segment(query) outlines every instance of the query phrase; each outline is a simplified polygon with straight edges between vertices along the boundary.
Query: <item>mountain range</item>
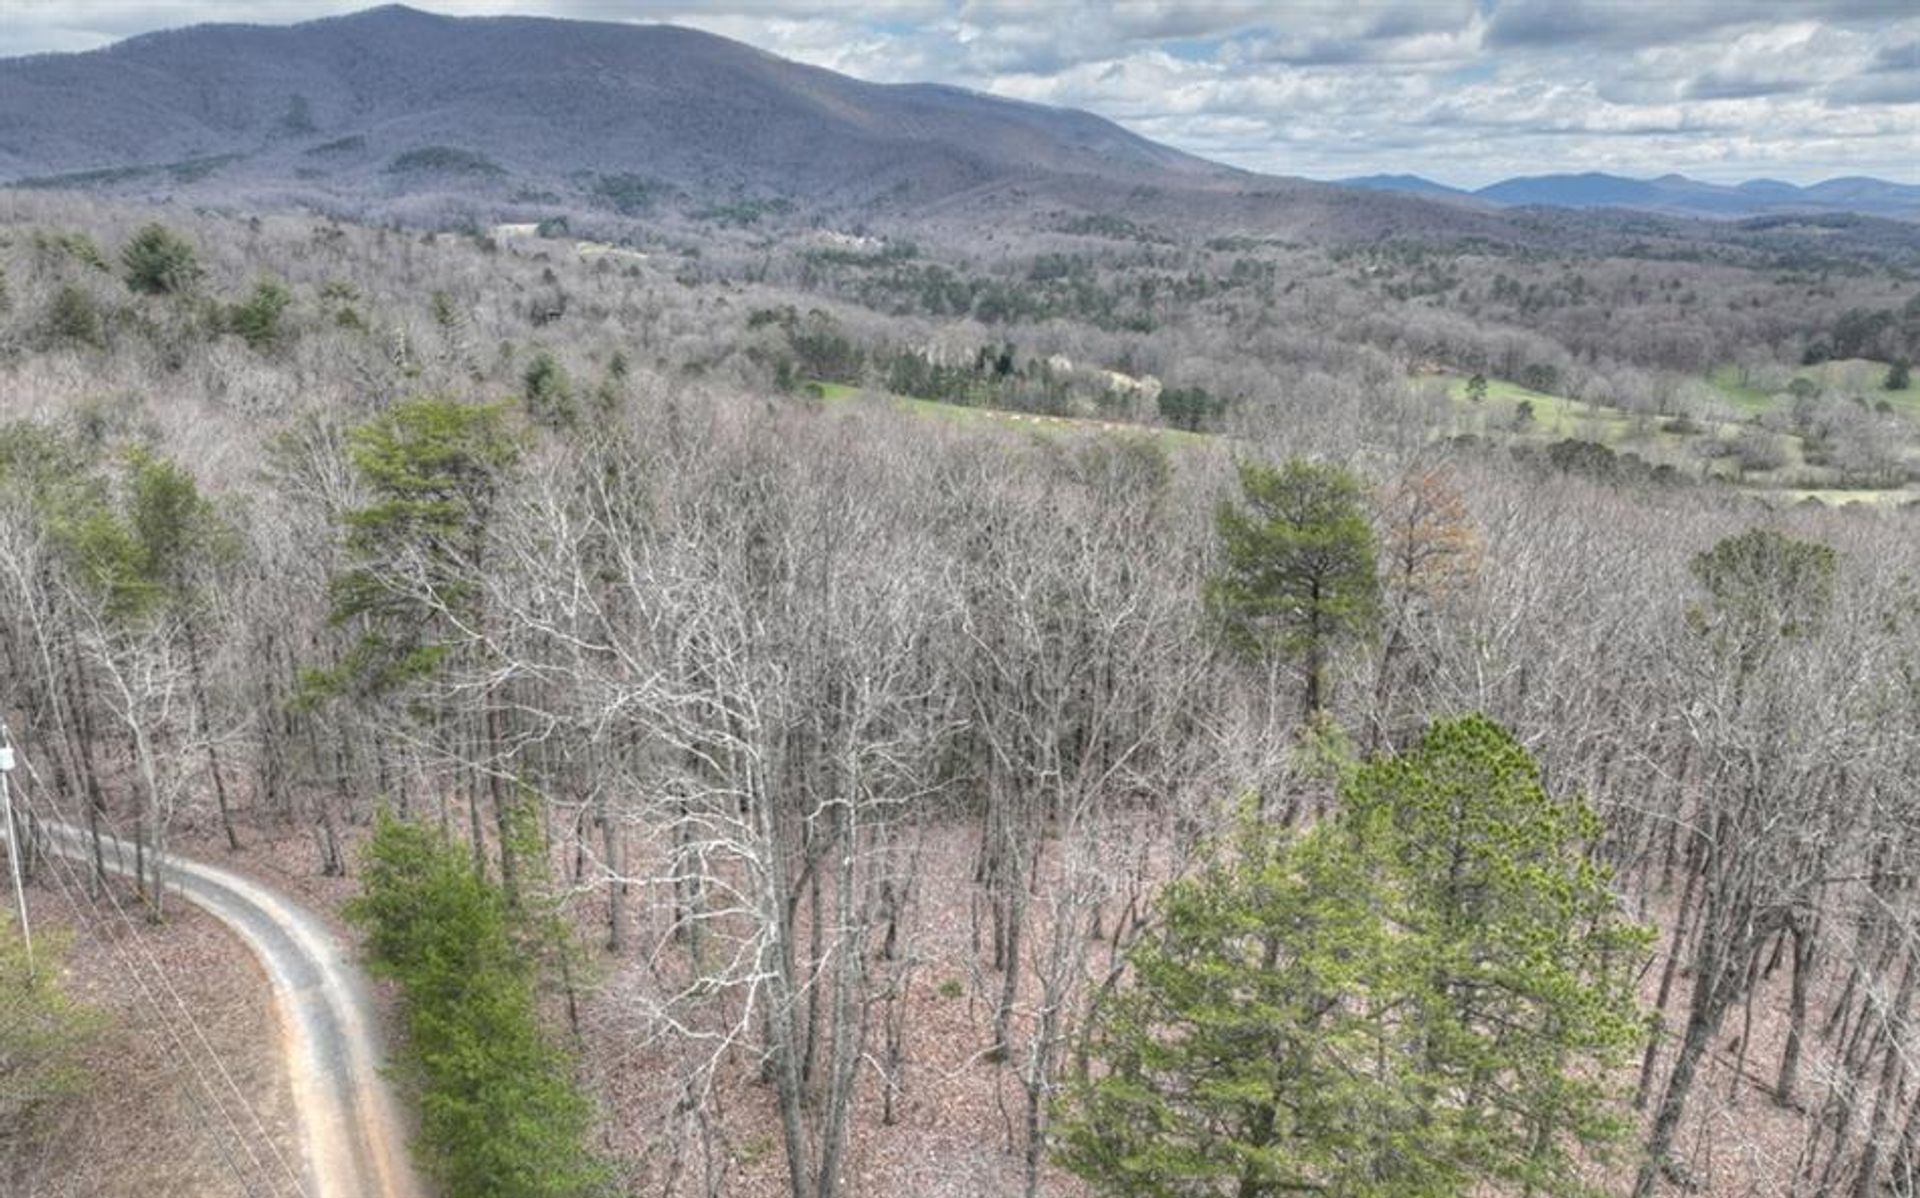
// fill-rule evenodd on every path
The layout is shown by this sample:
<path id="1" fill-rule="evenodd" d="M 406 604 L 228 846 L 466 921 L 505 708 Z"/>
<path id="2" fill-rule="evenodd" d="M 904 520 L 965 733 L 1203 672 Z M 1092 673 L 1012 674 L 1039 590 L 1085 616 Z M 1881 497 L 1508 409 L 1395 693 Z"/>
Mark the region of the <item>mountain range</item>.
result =
<path id="1" fill-rule="evenodd" d="M 1614 205 L 1683 214 L 1862 211 L 1903 217 L 1920 211 L 1920 188 L 1842 179 L 1803 192 L 1782 183 L 1720 189 L 1671 177 L 1646 183 L 1593 175 L 1514 180 L 1469 194 L 1409 175 L 1325 183 L 1244 172 L 1156 143 L 1090 113 L 1031 104 L 934 84 L 874 85 L 687 28 L 520 17 L 455 18 L 390 6 L 287 26 L 204 25 L 138 36 L 96 51 L 0 59 L 0 186 L 68 188 L 216 203 L 313 207 L 347 214 L 430 220 L 535 219 L 551 211 L 595 210 L 629 218 L 664 209 L 751 213 L 795 207 L 836 217 L 890 214 L 975 230 L 1033 218 L 1069 225 L 1076 215 L 1122 216 L 1129 222 L 1309 238 L 1439 237 L 1550 241 L 1557 235 L 1537 218 L 1510 219 L 1500 205 Z"/>
<path id="2" fill-rule="evenodd" d="M 1920 185 L 1902 184 L 1869 177 L 1841 177 L 1804 187 L 1778 180 L 1756 179 L 1734 185 L 1711 184 L 1673 173 L 1649 180 L 1591 172 L 1508 178 L 1475 190 L 1458 189 L 1417 175 L 1399 174 L 1366 176 L 1338 180 L 1343 185 L 1362 189 L 1508 206 L 1547 206 L 1580 209 L 1608 207 L 1706 217 L 1744 217 L 1798 213 L 1854 213 L 1920 220 Z"/>

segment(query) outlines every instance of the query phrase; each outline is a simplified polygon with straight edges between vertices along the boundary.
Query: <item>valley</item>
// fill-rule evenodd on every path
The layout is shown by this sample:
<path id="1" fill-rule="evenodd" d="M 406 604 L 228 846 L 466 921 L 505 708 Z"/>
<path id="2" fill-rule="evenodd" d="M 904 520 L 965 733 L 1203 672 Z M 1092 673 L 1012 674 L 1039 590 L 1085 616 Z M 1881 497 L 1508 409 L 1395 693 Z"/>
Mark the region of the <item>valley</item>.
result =
<path id="1" fill-rule="evenodd" d="M 422 1193 L 458 1198 L 1061 1198 L 1498 1195 L 1915 1198 L 1920 1155 L 1920 233 L 1895 183 L 1708 185 L 1646 171 L 1517 177 L 1480 198 L 1431 185 L 1420 162 L 1341 185 L 1223 165 L 1089 113 L 943 83 L 868 82 L 691 28 L 383 8 L 302 22 L 149 31 L 98 50 L 0 59 L 0 692 L 18 907 L 0 927 L 1 1195 Z M 1233 70 L 1256 48 L 1346 70 L 1333 44 L 1212 50 L 1174 38 L 1149 65 Z"/>

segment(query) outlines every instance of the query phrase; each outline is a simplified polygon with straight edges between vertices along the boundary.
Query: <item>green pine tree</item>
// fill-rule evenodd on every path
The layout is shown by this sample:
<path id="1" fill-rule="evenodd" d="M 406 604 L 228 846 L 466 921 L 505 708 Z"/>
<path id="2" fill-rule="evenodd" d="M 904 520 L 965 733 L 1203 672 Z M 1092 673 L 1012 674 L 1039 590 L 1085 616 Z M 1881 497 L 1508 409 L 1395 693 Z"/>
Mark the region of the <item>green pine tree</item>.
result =
<path id="1" fill-rule="evenodd" d="M 565 370 L 549 351 L 539 351 L 523 374 L 524 400 L 528 414 L 537 423 L 547 428 L 560 429 L 571 427 L 577 417 L 571 380 Z"/>
<path id="2" fill-rule="evenodd" d="M 190 290 L 197 284 L 203 273 L 191 244 L 159 223 L 151 223 L 139 230 L 123 249 L 121 257 L 126 270 L 127 285 L 131 290 L 145 294 L 160 295 L 180 294 Z"/>
<path id="3" fill-rule="evenodd" d="M 1165 1198 L 1271 1198 L 1308 1192 L 1351 1198 L 1438 1198 L 1459 1193 L 1582 1195 L 1581 1164 L 1625 1131 L 1607 1071 L 1631 1052 L 1643 1030 L 1629 974 L 1648 937 L 1621 917 L 1605 871 L 1588 857 L 1598 821 L 1583 803 L 1548 797 L 1531 757 L 1492 721 L 1473 716 L 1437 725 L 1412 753 L 1356 769 L 1343 786 L 1341 814 L 1305 833 L 1290 833 L 1243 814 L 1231 839 L 1194 875 L 1169 887 L 1160 900 L 1161 932 L 1134 950 L 1128 983 L 1095 1010 L 1058 1126 L 1060 1162 L 1104 1194 Z"/>
<path id="4" fill-rule="evenodd" d="M 336 622 L 363 621 L 364 633 L 344 671 L 309 679 L 325 690 L 360 684 L 379 692 L 432 672 L 444 660 L 452 633 L 445 625 L 445 616 L 475 614 L 486 534 L 501 475 L 517 461 L 519 448 L 498 405 L 470 405 L 447 399 L 423 398 L 406 402 L 349 434 L 349 458 L 371 496 L 367 504 L 346 514 L 346 541 L 356 565 L 332 581 L 332 615 Z"/>
<path id="5" fill-rule="evenodd" d="M 1602 832 L 1598 816 L 1580 800 L 1556 800 L 1544 790 L 1536 762 L 1508 732 L 1481 715 L 1437 723 L 1412 753 L 1368 764 L 1341 787 L 1343 810 L 1336 827 L 1356 854 L 1370 855 L 1389 884 L 1407 984 L 1404 1028 L 1420 1048 L 1421 1140 L 1447 1170 L 1495 1192 L 1581 1194 L 1578 1147 L 1600 1147 L 1628 1131 L 1601 1066 L 1618 1064 L 1640 1040 L 1645 1026 L 1632 988 L 1630 967 L 1649 942 L 1647 932 L 1624 919 L 1608 873 L 1587 851 Z"/>
<path id="6" fill-rule="evenodd" d="M 1278 469 L 1251 462 L 1240 464 L 1239 476 L 1244 503 L 1222 502 L 1215 517 L 1223 558 L 1222 569 L 1207 584 L 1206 601 L 1231 643 L 1249 656 L 1302 659 L 1305 677 L 1304 708 L 1310 718 L 1323 710 L 1327 702 L 1326 665 L 1338 645 L 1370 636 L 1380 613 L 1375 540 L 1366 512 L 1364 485 L 1350 472 L 1335 464 L 1293 459 Z"/>
<path id="7" fill-rule="evenodd" d="M 1831 607 L 1838 559 L 1835 549 L 1818 542 L 1802 541 L 1768 529 L 1757 528 L 1725 538 L 1690 561 L 1690 570 L 1708 593 L 1709 603 L 1690 612 L 1694 624 L 1743 677 L 1751 674 L 1782 639 L 1800 636 L 1818 627 Z"/>
<path id="8" fill-rule="evenodd" d="M 267 351 L 279 345 L 285 335 L 282 317 L 292 301 L 291 293 L 280 283 L 271 279 L 261 279 L 247 300 L 230 306 L 224 314 L 224 323 L 228 330 L 239 336 L 254 350 Z"/>
<path id="9" fill-rule="evenodd" d="M 348 917 L 367 932 L 366 948 L 374 973 L 398 982 L 405 1039 L 402 1074 L 418 1095 L 422 1119 L 417 1149 L 426 1169 L 446 1193 L 472 1198 L 576 1198 L 605 1192 L 606 1170 L 587 1148 L 594 1106 L 573 1081 L 573 1062 L 540 1024 L 535 963 L 527 938 L 552 934 L 547 922 L 524 922 L 499 889 L 474 873 L 463 848 L 436 832 L 382 815 L 364 856 L 362 894 L 349 905 Z"/>

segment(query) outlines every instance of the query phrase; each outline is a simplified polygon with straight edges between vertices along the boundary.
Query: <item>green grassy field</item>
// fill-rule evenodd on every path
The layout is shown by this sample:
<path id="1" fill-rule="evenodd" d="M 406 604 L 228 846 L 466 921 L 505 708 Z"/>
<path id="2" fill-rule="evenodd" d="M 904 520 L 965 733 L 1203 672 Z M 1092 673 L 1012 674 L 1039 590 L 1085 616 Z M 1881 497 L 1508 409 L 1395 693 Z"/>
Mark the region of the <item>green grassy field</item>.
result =
<path id="1" fill-rule="evenodd" d="M 1454 409 L 1454 433 L 1472 433 L 1502 442 L 1545 446 L 1567 438 L 1600 442 L 1620 453 L 1631 453 L 1654 465 L 1670 465 L 1692 477 L 1710 476 L 1737 483 L 1751 493 L 1794 503 L 1811 497 L 1827 504 L 1903 502 L 1920 496 L 1914 489 L 1882 491 L 1840 489 L 1822 485 L 1831 472 L 1808 464 L 1800 436 L 1769 432 L 1783 464 L 1768 471 L 1741 471 L 1733 454 L 1704 454 L 1707 442 L 1730 442 L 1757 432 L 1748 420 L 1700 420 L 1691 431 L 1674 431 L 1666 420 L 1533 390 L 1507 380 L 1489 379 L 1484 401 L 1469 400 L 1465 376 L 1445 376 L 1446 391 Z M 1044 436 L 1080 433 L 1148 436 L 1171 447 L 1210 443 L 1217 438 L 1185 431 L 1083 418 L 1052 416 L 948 403 L 834 383 L 809 383 L 806 390 L 829 406 L 849 405 L 865 395 L 878 398 L 896 412 L 966 426 L 1021 431 Z M 1765 410 L 1774 397 L 1740 385 L 1736 373 L 1716 372 L 1715 385 L 1743 413 Z M 1920 392 L 1910 389 L 1885 395 L 1920 405 Z M 1521 425 L 1516 418 L 1522 403 L 1530 405 L 1531 419 Z"/>
<path id="2" fill-rule="evenodd" d="M 1612 407 L 1535 391 L 1505 380 L 1488 380 L 1486 398 L 1478 403 L 1468 398 L 1465 377 L 1451 377 L 1447 385 L 1459 431 L 1543 446 L 1565 439 L 1596 441 L 1620 452 L 1632 452 L 1655 464 L 1668 464 L 1692 473 L 1702 469 L 1702 458 L 1695 447 L 1707 438 L 1732 439 L 1740 434 L 1740 425 L 1702 421 L 1694 433 L 1670 432 L 1660 418 L 1631 414 Z M 1523 424 L 1517 420 L 1522 403 L 1530 405 L 1531 419 Z M 1789 467 L 1800 462 L 1797 446 L 1788 448 Z"/>
<path id="3" fill-rule="evenodd" d="M 1476 402 L 1467 397 L 1467 378 L 1454 376 L 1449 383 L 1449 394 L 1460 417 L 1472 423 L 1484 423 L 1494 431 L 1504 430 L 1529 437 L 1544 437 L 1551 440 L 1572 437 L 1607 442 L 1623 438 L 1633 431 L 1634 419 L 1618 410 L 1529 389 L 1511 381 L 1488 379 L 1485 400 Z M 1531 421 L 1524 427 L 1514 426 L 1522 402 L 1530 405 Z"/>
<path id="4" fill-rule="evenodd" d="M 1046 434 L 1063 433 L 1099 433 L 1148 436 L 1172 446 L 1201 444 L 1210 441 L 1211 437 L 1182 430 L 1098 420 L 1053 416 L 947 403 L 923 398 L 886 393 L 872 393 L 881 395 L 894 410 L 922 417 L 973 426 L 988 426 Z M 840 383 L 809 383 L 808 387 L 828 404 L 846 404 L 869 392 L 861 388 Z"/>
<path id="5" fill-rule="evenodd" d="M 1742 373 L 1739 368 L 1731 365 L 1724 365 L 1711 372 L 1709 381 L 1722 397 L 1741 410 L 1751 413 L 1758 413 L 1772 406 L 1774 397 L 1765 389 L 1742 382 Z"/>
<path id="6" fill-rule="evenodd" d="M 1883 386 L 1888 367 L 1887 363 L 1863 359 L 1845 359 L 1796 369 L 1791 378 L 1811 381 L 1828 397 L 1848 398 L 1857 395 L 1871 403 L 1884 400 L 1913 417 L 1920 417 L 1920 386 L 1910 382 L 1906 388 L 1890 391 Z M 1785 384 L 1776 392 L 1742 381 L 1742 372 L 1736 366 L 1724 365 L 1711 372 L 1708 380 L 1725 399 L 1744 412 L 1761 413 L 1776 406 Z"/>
<path id="7" fill-rule="evenodd" d="M 1702 474 L 1739 482 L 1748 489 L 1835 503 L 1839 497 L 1870 501 L 1880 492 L 1834 489 L 1821 484 L 1835 478 L 1831 471 L 1807 463 L 1803 439 L 1790 433 L 1762 433 L 1748 420 L 1698 420 L 1691 431 L 1677 431 L 1664 419 L 1629 413 L 1604 405 L 1534 391 L 1507 380 L 1488 380 L 1485 399 L 1477 403 L 1468 398 L 1465 376 L 1448 376 L 1447 391 L 1455 410 L 1456 430 L 1516 443 L 1544 446 L 1566 438 L 1595 441 L 1619 452 L 1630 452 L 1655 465 L 1670 465 L 1696 477 Z M 1704 454 L 1709 442 L 1731 443 L 1743 436 L 1770 436 L 1782 463 L 1772 470 L 1741 471 L 1733 454 Z M 1715 382 L 1741 412 L 1765 410 L 1774 400 L 1755 389 L 1746 389 L 1747 402 L 1735 398 L 1740 386 L 1736 375 L 1726 375 Z M 1516 418 L 1521 403 L 1531 404 L 1532 420 L 1520 425 Z M 1892 500 L 1915 493 L 1911 489 L 1883 493 Z M 1900 402 L 1912 390 L 1882 394 Z M 1848 377 L 1836 371 L 1832 379 L 1838 384 Z M 1852 377 L 1862 374 L 1857 363 Z"/>

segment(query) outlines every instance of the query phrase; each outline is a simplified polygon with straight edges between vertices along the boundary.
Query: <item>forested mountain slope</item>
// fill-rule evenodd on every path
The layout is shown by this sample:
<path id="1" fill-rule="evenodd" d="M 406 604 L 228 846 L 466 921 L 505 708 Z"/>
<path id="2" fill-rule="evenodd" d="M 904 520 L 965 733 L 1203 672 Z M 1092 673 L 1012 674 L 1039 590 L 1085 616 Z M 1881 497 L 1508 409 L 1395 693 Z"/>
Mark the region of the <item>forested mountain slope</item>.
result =
<path id="1" fill-rule="evenodd" d="M 683 28 L 523 18 L 453 19 L 395 6 L 287 27 L 211 25 L 141 36 L 94 53 L 34 56 L 0 64 L 0 175 L 15 177 L 157 168 L 169 182 L 188 184 L 217 176 L 230 185 L 296 181 L 393 193 L 447 184 L 507 192 L 635 174 L 645 181 L 600 189 L 613 202 L 638 202 L 645 186 L 681 188 L 706 194 L 784 195 L 811 200 L 868 199 L 902 190 L 927 198 L 1019 174 L 1064 173 L 1123 179 L 1218 181 L 1237 173 L 1140 138 L 1101 118 L 929 85 L 882 86 L 787 61 L 720 37 Z"/>
<path id="2" fill-rule="evenodd" d="M 1162 211 L 1185 225 L 1318 236 L 1434 235 L 1515 239 L 1524 234 L 1487 215 L 1407 197 L 1241 172 L 1150 141 L 1090 113 L 1028 104 L 937 85 L 878 85 L 779 58 L 721 37 L 684 28 L 514 17 L 458 19 L 392 6 L 290 26 L 205 25 L 136 37 L 98 51 L 0 60 L 0 182 L 275 207 L 303 207 L 440 224 L 542 218 L 564 210 L 650 218 L 670 209 L 748 220 L 793 211 L 921 217 L 931 205 L 975 229 L 1044 211 Z"/>

